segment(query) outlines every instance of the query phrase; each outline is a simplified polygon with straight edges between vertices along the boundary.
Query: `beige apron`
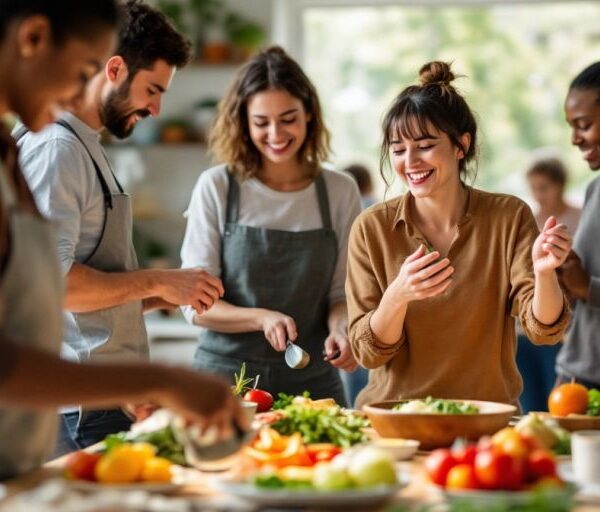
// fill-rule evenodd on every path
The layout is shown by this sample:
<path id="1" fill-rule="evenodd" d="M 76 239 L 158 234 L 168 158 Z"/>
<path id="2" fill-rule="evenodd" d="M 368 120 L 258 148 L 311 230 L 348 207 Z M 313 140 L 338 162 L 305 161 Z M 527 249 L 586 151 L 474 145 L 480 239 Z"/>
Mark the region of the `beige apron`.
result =
<path id="1" fill-rule="evenodd" d="M 49 222 L 30 213 L 20 210 L 5 177 L 4 170 L 0 165 L 0 190 L 4 206 L 8 211 L 10 230 L 10 252 L 4 273 L 0 278 L 0 296 L 3 303 L 3 312 L 0 318 L 0 336 L 20 345 L 35 347 L 59 355 L 62 336 L 62 317 L 63 283 L 56 251 L 54 232 Z M 52 452 L 56 439 L 57 417 L 56 411 L 35 412 L 23 410 L 0 408 L 0 480 L 32 469 L 42 464 Z M 40 379 L 35 374 L 31 379 Z"/>

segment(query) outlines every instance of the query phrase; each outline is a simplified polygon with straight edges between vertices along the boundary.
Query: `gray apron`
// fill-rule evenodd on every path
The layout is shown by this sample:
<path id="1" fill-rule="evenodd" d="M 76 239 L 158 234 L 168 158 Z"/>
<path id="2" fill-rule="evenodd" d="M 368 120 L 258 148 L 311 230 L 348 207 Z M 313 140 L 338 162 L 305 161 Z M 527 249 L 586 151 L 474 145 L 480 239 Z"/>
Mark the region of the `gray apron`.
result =
<path id="1" fill-rule="evenodd" d="M 319 229 L 297 232 L 251 227 L 238 224 L 239 198 L 239 184 L 230 172 L 224 235 L 222 242 L 222 279 L 225 290 L 224 300 L 234 305 L 249 308 L 264 308 L 284 313 L 295 320 L 298 332 L 296 343 L 310 354 L 310 364 L 304 370 L 292 370 L 285 364 L 284 354 L 273 349 L 262 332 L 222 333 L 210 330 L 202 330 L 194 360 L 194 367 L 208 372 L 221 374 L 231 379 L 245 361 L 249 377 L 260 373 L 259 387 L 275 394 L 281 392 L 296 394 L 308 390 L 313 398 L 333 398 L 340 404 L 346 404 L 345 396 L 338 370 L 323 360 L 324 342 L 329 333 L 327 325 L 329 306 L 329 292 L 337 258 L 337 240 L 332 224 L 325 180 L 321 174 L 316 178 L 315 185 L 323 227 Z"/>
<path id="2" fill-rule="evenodd" d="M 145 358 L 149 356 L 146 328 L 143 319 L 142 301 L 136 301 L 97 311 L 85 313 L 65 312 L 65 339 L 64 356 L 69 359 L 99 362 Z M 130 196 L 124 192 L 118 181 L 114 179 L 120 192 L 111 193 L 102 172 L 83 141 L 69 124 L 62 120 L 57 122 L 77 137 L 91 158 L 103 191 L 105 206 L 104 226 L 98 243 L 92 254 L 82 263 L 95 269 L 105 272 L 115 272 L 132 271 L 139 268 L 132 240 L 132 209 Z"/>
<path id="3" fill-rule="evenodd" d="M 56 255 L 56 242 L 53 229 L 49 222 L 34 215 L 20 210 L 7 184 L 3 169 L 0 165 L 0 191 L 5 207 L 9 210 L 10 240 L 10 252 L 5 270 L 1 279 L 0 290 L 4 311 L 0 318 L 0 332 L 7 338 L 17 344 L 31 346 L 58 355 L 60 350 L 62 334 L 62 317 L 63 285 L 59 263 Z M 57 416 L 55 411 L 35 412 L 22 410 L 0 409 L 0 480 L 28 471 L 42 464 L 52 452 L 56 438 Z M 30 376 L 35 379 L 40 377 Z"/>

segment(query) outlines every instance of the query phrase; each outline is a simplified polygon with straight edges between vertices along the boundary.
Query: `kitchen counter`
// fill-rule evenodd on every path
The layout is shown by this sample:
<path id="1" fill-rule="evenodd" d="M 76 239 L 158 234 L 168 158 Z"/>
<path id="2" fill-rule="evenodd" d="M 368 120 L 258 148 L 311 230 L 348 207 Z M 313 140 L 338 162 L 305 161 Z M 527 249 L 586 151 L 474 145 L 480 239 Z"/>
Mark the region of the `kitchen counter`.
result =
<path id="1" fill-rule="evenodd" d="M 204 473 L 193 470 L 188 470 L 192 477 L 187 484 L 179 488 L 161 501 L 157 498 L 147 497 L 148 501 L 140 510 L 149 511 L 195 511 L 206 510 L 234 512 L 251 512 L 255 510 L 252 506 L 227 495 L 213 490 L 210 485 L 210 480 L 221 473 Z M 50 489 L 48 482 L 53 479 L 60 479 L 64 462 L 64 457 L 45 465 L 41 469 L 5 483 L 6 498 L 0 501 L 0 512 L 29 511 L 43 510 L 34 508 L 34 502 L 25 500 L 25 491 L 36 489 L 45 484 L 48 493 L 61 487 L 67 487 L 68 483 L 56 484 L 55 489 Z M 424 455 L 418 455 L 413 461 L 402 463 L 404 469 L 411 473 L 410 485 L 398 492 L 397 498 L 386 506 L 374 508 L 368 510 L 403 512 L 418 509 L 423 505 L 441 504 L 441 496 L 427 481 L 423 467 Z M 573 509 L 574 512 L 585 512 L 600 511 L 600 496 L 592 500 L 577 497 L 576 505 Z M 128 510 L 125 505 L 129 500 L 142 499 L 139 492 L 125 491 L 116 508 L 102 508 L 103 512 L 107 510 Z M 97 509 L 88 508 L 95 496 L 86 495 L 81 504 L 86 503 L 86 512 Z M 43 509 L 50 511 L 67 510 L 60 507 Z M 22 502 L 29 508 L 22 508 Z M 72 508 L 68 511 L 82 509 Z M 318 509 L 311 508 L 312 512 Z"/>

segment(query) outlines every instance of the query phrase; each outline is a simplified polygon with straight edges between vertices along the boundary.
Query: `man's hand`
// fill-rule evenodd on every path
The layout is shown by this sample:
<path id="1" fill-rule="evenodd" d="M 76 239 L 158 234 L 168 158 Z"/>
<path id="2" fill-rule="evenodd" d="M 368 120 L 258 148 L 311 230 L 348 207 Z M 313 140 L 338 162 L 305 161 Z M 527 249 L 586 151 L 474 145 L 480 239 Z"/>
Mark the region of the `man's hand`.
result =
<path id="1" fill-rule="evenodd" d="M 160 270 L 155 271 L 154 283 L 157 296 L 174 305 L 190 305 L 200 314 L 212 307 L 215 302 L 224 295 L 224 289 L 221 280 L 213 276 L 201 269 L 196 268 L 194 269 Z"/>
<path id="2" fill-rule="evenodd" d="M 558 274 L 560 283 L 566 290 L 569 295 L 576 299 L 587 301 L 589 297 L 590 276 L 585 270 L 580 259 L 576 253 L 571 250 L 565 262 L 559 269 Z"/>

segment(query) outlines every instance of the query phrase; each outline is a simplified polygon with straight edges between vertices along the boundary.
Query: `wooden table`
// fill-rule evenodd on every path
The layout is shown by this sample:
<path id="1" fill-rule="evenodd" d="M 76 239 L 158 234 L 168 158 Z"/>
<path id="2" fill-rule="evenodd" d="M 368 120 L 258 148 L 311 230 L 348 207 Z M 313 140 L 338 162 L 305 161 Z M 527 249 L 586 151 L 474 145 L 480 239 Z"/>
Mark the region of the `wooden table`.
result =
<path id="1" fill-rule="evenodd" d="M 418 509 L 420 505 L 441 503 L 441 497 L 429 484 L 423 469 L 424 455 L 418 455 L 415 459 L 409 462 L 402 463 L 404 469 L 410 472 L 411 478 L 410 484 L 398 493 L 398 498 L 392 501 L 392 504 L 398 503 L 406 506 L 407 510 L 411 508 Z M 212 503 L 221 504 L 213 506 L 215 510 L 232 511 L 252 511 L 252 507 L 244 506 L 235 500 L 227 502 L 227 496 L 221 495 L 210 488 L 208 481 L 215 473 L 210 474 L 193 471 L 193 477 L 191 482 L 177 490 L 174 496 L 185 497 L 206 506 Z M 46 464 L 43 468 L 4 483 L 7 493 L 6 497 L 0 501 L 0 506 L 19 493 L 35 488 L 51 478 L 61 477 L 64 462 L 64 458 Z M 584 501 L 576 496 L 576 505 L 572 512 L 600 512 L 600 498 L 593 501 Z"/>

